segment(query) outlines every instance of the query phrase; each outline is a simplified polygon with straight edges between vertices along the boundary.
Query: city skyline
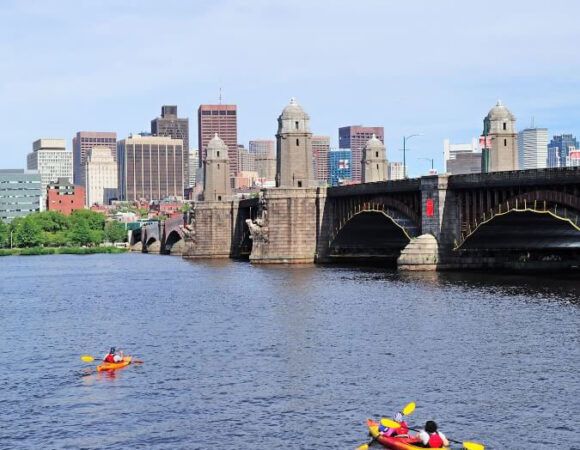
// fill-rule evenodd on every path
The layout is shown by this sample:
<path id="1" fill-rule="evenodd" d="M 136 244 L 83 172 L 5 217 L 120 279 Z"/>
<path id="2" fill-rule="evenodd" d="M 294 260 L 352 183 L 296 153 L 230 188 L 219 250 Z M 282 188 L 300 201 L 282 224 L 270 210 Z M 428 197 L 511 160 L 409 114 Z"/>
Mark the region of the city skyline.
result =
<path id="1" fill-rule="evenodd" d="M 271 5 L 263 1 L 246 2 L 243 7 L 229 0 L 200 5 L 174 4 L 171 9 L 148 1 L 136 3 L 101 2 L 98 7 L 86 2 L 30 2 L 8 2 L 0 6 L 3 41 L 6 53 L 1 91 L 5 105 L 0 116 L 10 134 L 0 153 L 5 167 L 21 167 L 30 143 L 39 136 L 62 136 L 69 141 L 77 130 L 115 130 L 120 138 L 145 129 L 162 104 L 177 104 L 183 117 L 191 117 L 190 128 L 196 129 L 196 108 L 201 104 L 218 103 L 221 89 L 223 102 L 239 105 L 239 144 L 254 139 L 273 139 L 279 107 L 294 95 L 312 117 L 312 129 L 315 134 L 330 135 L 334 147 L 337 128 L 350 124 L 383 125 L 389 160 L 401 160 L 397 155 L 404 135 L 424 133 L 413 141 L 407 158 L 411 177 L 425 171 L 420 157 L 434 157 L 436 168 L 443 169 L 440 142 L 446 137 L 462 143 L 480 132 L 481 116 L 498 98 L 505 102 L 523 125 L 534 115 L 538 124 L 554 134 L 580 134 L 580 61 L 570 58 L 565 72 L 552 62 L 571 53 L 580 37 L 580 30 L 575 23 L 580 7 L 573 2 L 558 2 L 551 7 L 551 18 L 562 25 L 538 35 L 537 30 L 549 28 L 538 2 L 505 5 L 491 0 L 489 8 L 496 6 L 503 12 L 493 24 L 479 19 L 481 12 L 477 5 L 456 4 L 423 5 L 424 14 L 418 14 L 416 5 L 390 5 L 372 1 L 352 12 L 346 2 L 326 2 Z M 267 65 L 281 54 L 293 54 L 293 45 L 301 45 L 300 64 Z M 355 53 L 360 61 L 346 73 L 340 70 L 341 54 Z M 206 41 L 210 23 L 222 23 L 222 39 Z M 298 40 L 281 39 L 293 30 L 299 20 L 302 32 Z M 141 24 L 128 39 L 119 23 Z M 106 55 L 110 64 L 96 68 L 89 61 Z M 232 66 L 251 67 L 259 63 L 260 71 L 231 71 Z M 403 42 L 398 38 L 412 22 L 414 31 Z M 154 56 L 165 48 L 176 50 L 158 61 Z M 481 58 L 482 48 L 494 48 L 493 56 Z M 360 33 L 337 34 L 341 26 Z M 165 33 L 148 33 L 148 29 L 166 29 Z M 111 64 L 126 68 L 110 71 Z M 91 15 L 91 22 L 77 19 Z M 526 20 L 515 20 L 525 12 Z"/>

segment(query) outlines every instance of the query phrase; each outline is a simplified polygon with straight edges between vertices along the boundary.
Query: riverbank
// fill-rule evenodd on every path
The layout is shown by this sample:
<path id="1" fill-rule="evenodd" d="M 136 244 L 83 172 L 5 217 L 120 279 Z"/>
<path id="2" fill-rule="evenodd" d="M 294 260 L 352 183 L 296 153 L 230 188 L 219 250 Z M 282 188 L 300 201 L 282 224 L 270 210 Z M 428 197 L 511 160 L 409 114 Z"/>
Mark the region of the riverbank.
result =
<path id="1" fill-rule="evenodd" d="M 33 247 L 29 248 L 0 249 L 0 256 L 12 256 L 16 255 L 19 256 L 42 255 L 67 254 L 76 254 L 80 255 L 91 254 L 114 254 L 125 253 L 129 251 L 129 248 L 107 247 Z"/>

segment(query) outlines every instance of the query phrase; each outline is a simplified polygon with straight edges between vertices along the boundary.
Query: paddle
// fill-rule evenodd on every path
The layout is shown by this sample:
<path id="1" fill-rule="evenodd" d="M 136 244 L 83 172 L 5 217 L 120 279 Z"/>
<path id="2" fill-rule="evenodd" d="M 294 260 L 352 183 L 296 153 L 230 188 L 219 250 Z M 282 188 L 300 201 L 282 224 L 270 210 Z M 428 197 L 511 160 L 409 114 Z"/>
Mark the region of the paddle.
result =
<path id="1" fill-rule="evenodd" d="M 466 441 L 459 441 L 448 438 L 448 441 L 459 444 L 462 444 L 465 449 L 470 450 L 483 450 L 485 449 L 484 445 L 478 443 Z M 381 424 L 387 427 L 391 428 L 395 428 L 401 425 L 396 422 L 388 419 L 382 419 Z M 422 430 L 410 427 L 407 427 L 411 430 L 419 432 Z"/>
<path id="2" fill-rule="evenodd" d="M 376 427 L 376 430 L 370 430 L 373 437 L 369 442 L 361 445 L 355 449 L 357 450 L 368 450 L 369 446 L 373 443 L 378 435 L 378 427 Z M 404 416 L 411 414 L 415 409 L 416 405 L 414 402 L 410 402 L 403 408 L 402 413 Z M 399 428 L 400 424 L 396 422 L 389 419 L 382 419 L 381 422 L 383 426 L 390 428 Z"/>
<path id="3" fill-rule="evenodd" d="M 82 355 L 81 358 L 83 361 L 88 362 L 93 362 L 96 358 L 92 357 L 94 356 L 86 355 Z M 143 364 L 143 361 L 137 360 L 132 360 L 131 363 L 134 364 Z"/>

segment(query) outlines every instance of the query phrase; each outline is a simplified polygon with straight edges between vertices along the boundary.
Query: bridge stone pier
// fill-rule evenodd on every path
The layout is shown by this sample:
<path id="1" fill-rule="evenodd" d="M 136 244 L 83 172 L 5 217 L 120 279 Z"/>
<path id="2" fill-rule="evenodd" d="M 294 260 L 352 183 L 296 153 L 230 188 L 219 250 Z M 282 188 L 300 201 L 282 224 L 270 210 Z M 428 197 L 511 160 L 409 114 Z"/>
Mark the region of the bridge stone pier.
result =
<path id="1" fill-rule="evenodd" d="M 400 270 L 428 270 L 500 268 L 531 269 L 554 269 L 580 267 L 580 169 L 572 168 L 535 170 L 452 176 L 438 175 L 406 180 L 379 182 L 327 188 L 280 188 L 262 189 L 258 198 L 238 201 L 194 202 L 189 222 L 184 228 L 183 257 L 190 258 L 247 257 L 254 264 L 283 263 L 328 263 L 346 261 L 378 262 L 396 264 Z"/>

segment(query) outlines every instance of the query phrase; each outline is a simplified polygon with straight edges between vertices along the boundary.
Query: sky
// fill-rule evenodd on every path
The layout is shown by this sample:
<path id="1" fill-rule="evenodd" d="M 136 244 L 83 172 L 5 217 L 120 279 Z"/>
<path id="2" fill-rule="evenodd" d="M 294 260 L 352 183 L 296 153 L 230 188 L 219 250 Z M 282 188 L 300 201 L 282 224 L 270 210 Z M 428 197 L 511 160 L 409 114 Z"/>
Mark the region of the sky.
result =
<path id="1" fill-rule="evenodd" d="M 278 115 L 293 96 L 311 117 L 311 128 L 314 134 L 329 135 L 333 146 L 338 144 L 338 127 L 350 125 L 384 126 L 388 160 L 401 161 L 403 136 L 422 133 L 408 142 L 407 162 L 411 176 L 427 173 L 433 157 L 436 169 L 443 170 L 443 138 L 455 143 L 467 142 L 482 132 L 484 116 L 500 98 L 516 117 L 518 130 L 529 127 L 533 117 L 537 127 L 548 127 L 550 135 L 565 132 L 580 136 L 580 2 L 575 0 L 527 1 L 381 0 L 162 0 L 0 0 L 0 121 L 1 127 L 0 168 L 24 168 L 34 140 L 43 137 L 64 137 L 70 150 L 76 131 L 116 131 L 120 140 L 133 132 L 150 131 L 150 120 L 160 115 L 161 104 L 177 104 L 179 115 L 190 118 L 190 145 L 197 146 L 197 107 L 204 103 L 217 103 L 221 87 L 224 103 L 238 104 L 238 141 L 246 146 L 251 139 L 274 139 Z"/>

